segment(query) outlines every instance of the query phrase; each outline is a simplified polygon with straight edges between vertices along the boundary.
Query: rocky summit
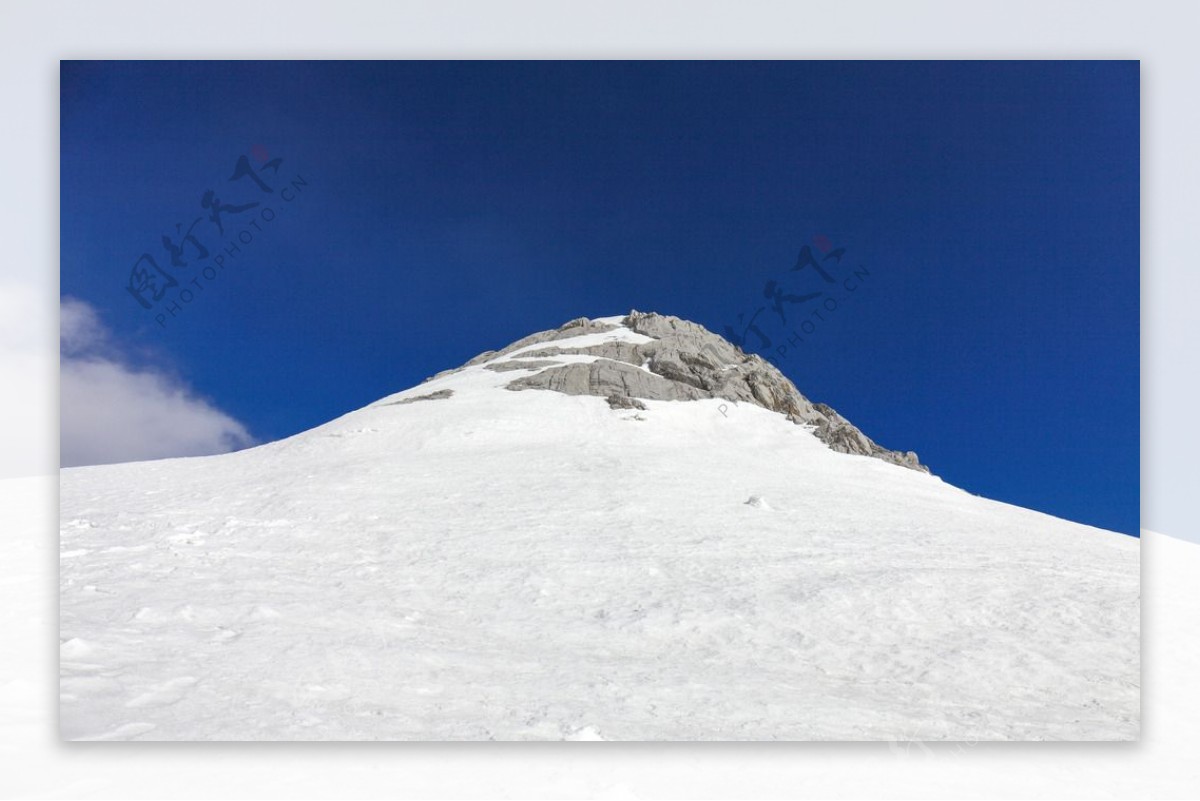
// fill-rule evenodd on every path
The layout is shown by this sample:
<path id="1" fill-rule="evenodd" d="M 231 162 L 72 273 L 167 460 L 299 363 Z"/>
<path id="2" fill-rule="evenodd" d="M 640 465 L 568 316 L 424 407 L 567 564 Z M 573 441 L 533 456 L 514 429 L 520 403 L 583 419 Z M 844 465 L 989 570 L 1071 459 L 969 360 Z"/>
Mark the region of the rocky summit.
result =
<path id="1" fill-rule="evenodd" d="M 623 318 L 591 319 L 582 316 L 555 329 L 529 335 L 498 351 L 483 352 L 463 366 L 525 373 L 511 379 L 506 388 L 515 391 L 535 389 L 556 391 L 570 395 L 593 395 L 606 398 L 613 409 L 643 409 L 642 400 L 684 401 L 716 398 L 738 403 L 751 403 L 787 417 L 790 421 L 808 428 L 834 451 L 872 457 L 923 472 L 930 472 L 913 451 L 894 451 L 879 445 L 829 406 L 808 400 L 778 369 L 758 355 L 748 353 L 698 324 L 672 316 L 632 311 Z M 578 337 L 604 334 L 623 327 L 648 339 L 638 342 L 597 337 L 592 344 L 578 344 Z M 592 357 L 585 361 L 569 360 L 579 356 Z"/>

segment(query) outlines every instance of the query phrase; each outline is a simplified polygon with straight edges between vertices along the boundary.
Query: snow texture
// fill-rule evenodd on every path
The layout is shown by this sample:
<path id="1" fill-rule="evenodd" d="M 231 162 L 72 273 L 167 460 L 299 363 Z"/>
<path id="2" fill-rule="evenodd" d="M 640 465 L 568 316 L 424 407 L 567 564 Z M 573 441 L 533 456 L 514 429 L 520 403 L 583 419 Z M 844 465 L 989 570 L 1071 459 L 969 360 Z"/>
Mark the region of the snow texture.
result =
<path id="1" fill-rule="evenodd" d="M 716 399 L 640 401 L 644 409 L 615 408 L 602 396 L 508 389 L 520 371 L 488 368 L 543 344 L 523 341 L 300 435 L 233 454 L 62 470 L 60 499 L 60 732 L 65 739 L 738 740 L 1124 740 L 1137 738 L 1139 722 L 1139 546 L 1133 539 L 970 495 L 925 473 L 869 456 L 834 452 L 810 430 L 765 407 Z M 582 322 L 551 340 L 560 348 L 579 349 L 642 337 L 609 318 Z M 574 352 L 554 361 L 601 359 Z"/>

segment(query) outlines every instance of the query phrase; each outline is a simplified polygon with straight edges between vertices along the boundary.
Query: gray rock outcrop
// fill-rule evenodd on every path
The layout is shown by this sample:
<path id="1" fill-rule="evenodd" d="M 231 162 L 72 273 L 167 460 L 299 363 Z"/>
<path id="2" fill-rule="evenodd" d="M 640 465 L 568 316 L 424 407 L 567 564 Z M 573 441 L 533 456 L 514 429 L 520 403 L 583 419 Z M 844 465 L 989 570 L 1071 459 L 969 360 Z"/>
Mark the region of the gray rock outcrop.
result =
<path id="1" fill-rule="evenodd" d="M 640 401 L 635 398 L 619 395 L 614 393 L 609 395 L 606 400 L 611 409 L 625 409 L 646 410 L 646 406 Z"/>
<path id="2" fill-rule="evenodd" d="M 543 347 L 520 353 L 521 359 L 551 359 L 557 356 L 584 355 L 596 357 L 589 363 L 574 362 L 547 367 L 536 373 L 516 378 L 506 385 L 511 390 L 546 389 L 572 395 L 594 395 L 606 398 L 612 408 L 638 408 L 629 404 L 633 399 L 679 401 L 713 398 L 750 403 L 783 415 L 794 423 L 807 426 L 834 451 L 868 456 L 920 471 L 929 472 L 914 453 L 889 450 L 877 444 L 829 406 L 809 401 L 779 370 L 759 356 L 745 352 L 700 325 L 671 316 L 633 311 L 622 320 L 624 327 L 653 339 L 642 344 L 615 340 L 587 347 Z M 617 326 L 578 318 L 555 330 L 531 335 L 499 351 L 482 353 L 466 365 L 486 364 L 490 369 L 506 369 L 490 363 L 520 349 L 586 334 L 608 332 Z"/>
<path id="3" fill-rule="evenodd" d="M 511 360 L 499 361 L 483 364 L 484 368 L 496 372 L 504 372 L 516 370 L 534 370 L 559 365 L 561 362 L 549 360 L 534 360 L 512 359 Z"/>
<path id="4" fill-rule="evenodd" d="M 423 395 L 410 397 L 395 401 L 378 404 L 382 406 L 401 405 L 408 405 L 416 402 L 448 399 L 454 395 L 453 390 L 449 389 L 444 389 Z"/>

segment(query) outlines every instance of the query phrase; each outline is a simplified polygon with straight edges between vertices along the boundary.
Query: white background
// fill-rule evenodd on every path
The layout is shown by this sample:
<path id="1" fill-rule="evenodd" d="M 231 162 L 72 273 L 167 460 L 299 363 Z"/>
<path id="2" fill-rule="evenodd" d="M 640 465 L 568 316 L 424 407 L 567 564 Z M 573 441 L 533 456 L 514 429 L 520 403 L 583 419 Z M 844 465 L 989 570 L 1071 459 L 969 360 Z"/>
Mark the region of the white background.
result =
<path id="1" fill-rule="evenodd" d="M 44 475 L 0 482 L 0 796 L 196 797 L 491 796 L 641 797 L 818 796 L 974 797 L 1195 796 L 1200 772 L 1189 766 L 1198 734 L 1196 680 L 1196 546 L 1154 536 L 1144 540 L 1144 738 L 1137 744 L 977 744 L 898 747 L 879 744 L 522 745 L 356 744 L 59 744 L 55 738 L 57 373 L 58 226 L 58 59 L 81 58 L 1130 58 L 1142 60 L 1143 526 L 1200 543 L 1193 524 L 1199 432 L 1191 420 L 1196 405 L 1197 189 L 1200 185 L 1197 33 L 1200 4 L 1180 2 L 856 2 L 354 3 L 7 2 L 0 6 L 0 132 L 3 190 L 0 194 L 0 477 Z"/>

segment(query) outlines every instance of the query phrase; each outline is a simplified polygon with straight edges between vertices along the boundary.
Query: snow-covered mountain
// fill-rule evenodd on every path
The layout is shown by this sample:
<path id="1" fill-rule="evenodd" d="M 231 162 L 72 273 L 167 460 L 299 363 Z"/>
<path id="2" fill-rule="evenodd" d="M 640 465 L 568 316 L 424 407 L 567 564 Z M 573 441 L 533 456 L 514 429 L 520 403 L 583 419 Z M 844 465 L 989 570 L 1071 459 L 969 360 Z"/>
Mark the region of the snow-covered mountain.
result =
<path id="1" fill-rule="evenodd" d="M 1136 540 L 968 494 L 927 473 L 914 454 L 885 450 L 826 406 L 811 403 L 774 368 L 690 322 L 637 313 L 578 321 L 524 339 L 296 437 L 232 454 L 61 471 L 61 733 L 71 739 L 875 739 L 882 740 L 1133 739 L 1139 731 L 1139 548 Z"/>

